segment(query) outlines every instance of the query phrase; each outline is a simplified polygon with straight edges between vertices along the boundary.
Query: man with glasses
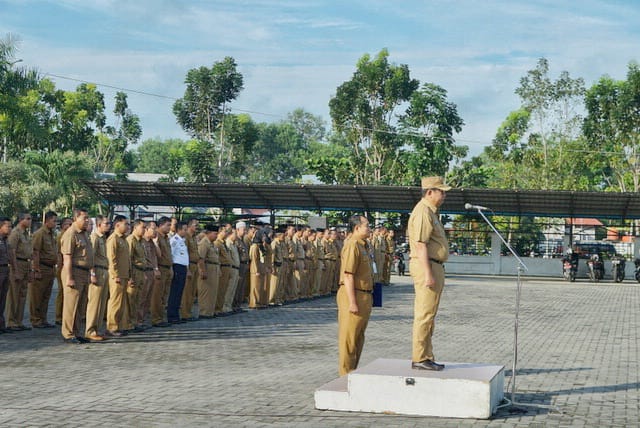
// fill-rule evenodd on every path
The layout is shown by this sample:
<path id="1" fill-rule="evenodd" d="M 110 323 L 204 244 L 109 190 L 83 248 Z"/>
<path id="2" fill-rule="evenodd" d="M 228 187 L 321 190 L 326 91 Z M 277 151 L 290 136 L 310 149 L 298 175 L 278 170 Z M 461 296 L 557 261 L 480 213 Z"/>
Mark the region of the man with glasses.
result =
<path id="1" fill-rule="evenodd" d="M 410 246 L 410 273 L 414 282 L 415 297 L 414 306 L 412 369 L 439 371 L 444 369 L 444 365 L 435 362 L 432 347 L 432 336 L 434 328 L 434 322 L 437 312 L 441 295 L 444 285 L 444 262 L 448 260 L 449 248 L 444 228 L 439 217 L 439 207 L 444 203 L 446 192 L 452 188 L 444 183 L 442 177 L 426 177 L 421 180 L 422 198 L 414 208 L 409 219 L 407 232 Z"/>
<path id="2" fill-rule="evenodd" d="M 32 248 L 32 241 L 29 234 L 32 220 L 32 216 L 28 213 L 21 213 L 18 217 L 18 223 L 9 236 L 8 241 L 15 268 L 9 290 L 7 300 L 7 325 L 9 330 L 16 331 L 30 330 L 32 328 L 24 326 L 23 321 L 27 292 L 29 283 L 33 281 L 33 271 L 31 266 Z"/>

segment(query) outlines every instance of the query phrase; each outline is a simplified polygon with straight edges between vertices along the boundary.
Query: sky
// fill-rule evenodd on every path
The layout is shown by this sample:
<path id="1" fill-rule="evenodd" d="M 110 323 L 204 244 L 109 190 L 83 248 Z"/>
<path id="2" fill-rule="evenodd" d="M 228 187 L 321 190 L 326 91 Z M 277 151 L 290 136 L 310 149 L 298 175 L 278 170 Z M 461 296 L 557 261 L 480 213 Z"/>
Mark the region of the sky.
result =
<path id="1" fill-rule="evenodd" d="M 366 53 L 373 55 L 387 47 L 392 64 L 408 64 L 413 78 L 443 86 L 466 124 L 455 140 L 470 147 L 470 155 L 478 154 L 492 139 L 501 122 L 521 104 L 514 92 L 520 80 L 543 56 L 549 60 L 552 79 L 565 70 L 574 78 L 583 77 L 588 88 L 604 75 L 625 80 L 629 61 L 640 60 L 640 1 L 587 0 L 576 1 L 546 0 L 344 0 L 340 1 L 304 0 L 0 0 L 0 38 L 9 33 L 20 38 L 18 58 L 55 82 L 59 89 L 72 90 L 82 81 L 97 83 L 111 111 L 116 88 L 127 89 L 130 109 L 140 116 L 144 138 L 187 138 L 171 111 L 174 101 L 185 93 L 184 79 L 189 69 L 212 64 L 232 55 L 244 77 L 244 89 L 231 106 L 234 113 L 248 112 L 256 122 L 281 121 L 297 107 L 323 117 L 330 124 L 328 103 L 339 85 L 351 78 L 359 58 Z"/>

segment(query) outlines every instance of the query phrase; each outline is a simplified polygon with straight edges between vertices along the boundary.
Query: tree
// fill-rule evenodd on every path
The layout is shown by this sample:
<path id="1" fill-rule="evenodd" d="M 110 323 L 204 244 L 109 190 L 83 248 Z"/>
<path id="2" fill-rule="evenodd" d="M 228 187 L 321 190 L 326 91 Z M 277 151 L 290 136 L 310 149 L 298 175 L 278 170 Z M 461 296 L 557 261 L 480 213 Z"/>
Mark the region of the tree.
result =
<path id="1" fill-rule="evenodd" d="M 164 140 L 156 139 L 147 139 L 140 144 L 135 151 L 138 162 L 136 172 L 167 174 L 176 166 L 173 163 L 178 157 L 180 166 L 182 165 L 183 150 L 186 144 L 183 140 L 177 139 L 168 139 Z"/>
<path id="2" fill-rule="evenodd" d="M 191 136 L 212 145 L 217 155 L 217 178 L 223 181 L 225 173 L 224 169 L 234 160 L 229 156 L 230 151 L 225 137 L 224 118 L 228 110 L 228 104 L 235 99 L 243 88 L 243 75 L 237 71 L 235 60 L 231 57 L 226 57 L 223 61 L 215 62 L 211 68 L 203 67 L 189 70 L 185 80 L 187 86 L 184 96 L 174 103 L 173 110 L 179 124 Z"/>
<path id="3" fill-rule="evenodd" d="M 403 139 L 413 150 L 407 152 L 401 158 L 400 165 L 391 165 L 390 170 L 395 171 L 403 171 L 394 181 L 409 185 L 419 185 L 421 177 L 428 174 L 433 175 L 445 175 L 452 160 L 464 158 L 468 151 L 467 147 L 454 145 L 453 134 L 461 132 L 464 122 L 458 114 L 456 105 L 446 99 L 447 91 L 443 88 L 432 83 L 427 83 L 412 94 L 406 111 L 400 118 L 401 129 L 404 134 Z"/>
<path id="4" fill-rule="evenodd" d="M 111 171 L 116 172 L 120 172 L 133 169 L 128 155 L 127 148 L 137 143 L 142 133 L 139 117 L 131 112 L 128 106 L 126 93 L 122 92 L 117 92 L 115 98 L 115 106 L 113 111 L 116 119 L 115 125 L 106 127 L 105 132 L 99 135 L 96 144 L 93 148 L 93 152 L 96 160 L 96 170 L 103 172 Z"/>
<path id="5" fill-rule="evenodd" d="M 389 52 L 383 48 L 373 60 L 367 53 L 357 63 L 356 71 L 350 80 L 345 82 L 337 88 L 336 95 L 329 101 L 330 113 L 336 131 L 345 135 L 345 140 L 350 146 L 350 157 L 353 163 L 356 184 L 369 184 L 389 182 L 388 173 L 385 169 L 386 161 L 395 154 L 401 142 L 396 138 L 394 122 L 396 110 L 401 104 L 407 102 L 419 85 L 418 80 L 410 78 L 409 66 L 390 64 L 388 60 Z"/>
<path id="6" fill-rule="evenodd" d="M 590 157 L 591 162 L 599 167 L 602 181 L 606 186 L 615 187 L 620 191 L 640 192 L 640 118 L 638 113 L 640 109 L 640 68 L 637 63 L 633 62 L 628 65 L 627 79 L 623 81 L 616 81 L 607 76 L 603 77 L 587 91 L 585 101 L 587 116 L 584 122 L 584 133 L 591 146 L 593 152 Z"/>

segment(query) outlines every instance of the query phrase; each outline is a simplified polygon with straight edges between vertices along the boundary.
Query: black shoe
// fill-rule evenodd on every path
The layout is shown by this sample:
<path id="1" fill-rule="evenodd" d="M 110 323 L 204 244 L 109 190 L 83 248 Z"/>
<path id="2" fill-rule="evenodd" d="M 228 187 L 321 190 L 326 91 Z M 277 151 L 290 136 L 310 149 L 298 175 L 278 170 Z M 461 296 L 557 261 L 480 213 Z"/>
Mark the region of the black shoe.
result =
<path id="1" fill-rule="evenodd" d="M 199 319 L 211 319 L 215 318 L 215 315 L 200 315 Z"/>
<path id="2" fill-rule="evenodd" d="M 72 338 L 67 338 L 63 339 L 64 343 L 69 344 L 82 344 L 82 342 L 77 339 L 79 338 L 75 337 L 70 337 Z"/>
<path id="3" fill-rule="evenodd" d="M 111 331 L 107 330 L 105 333 L 105 336 L 108 337 L 121 337 L 126 335 L 124 332 L 120 331 Z"/>
<path id="4" fill-rule="evenodd" d="M 91 343 L 91 341 L 90 340 L 83 337 L 76 337 L 77 341 L 82 344 Z"/>
<path id="5" fill-rule="evenodd" d="M 13 331 L 8 328 L 0 328 L 0 332 L 3 333 L 13 333 Z"/>
<path id="6" fill-rule="evenodd" d="M 164 328 L 169 327 L 170 324 L 166 322 L 162 321 L 164 322 L 157 323 L 152 325 L 154 327 Z"/>
<path id="7" fill-rule="evenodd" d="M 45 328 L 55 328 L 55 325 L 47 322 L 45 322 L 42 326 Z"/>
<path id="8" fill-rule="evenodd" d="M 436 371 L 440 371 L 444 369 L 444 364 L 439 364 L 434 362 L 434 361 L 429 360 L 425 360 L 421 362 L 412 362 L 412 369 L 425 370 Z"/>
<path id="9" fill-rule="evenodd" d="M 130 331 L 133 333 L 140 333 L 145 331 L 146 329 L 142 326 L 136 326 Z"/>

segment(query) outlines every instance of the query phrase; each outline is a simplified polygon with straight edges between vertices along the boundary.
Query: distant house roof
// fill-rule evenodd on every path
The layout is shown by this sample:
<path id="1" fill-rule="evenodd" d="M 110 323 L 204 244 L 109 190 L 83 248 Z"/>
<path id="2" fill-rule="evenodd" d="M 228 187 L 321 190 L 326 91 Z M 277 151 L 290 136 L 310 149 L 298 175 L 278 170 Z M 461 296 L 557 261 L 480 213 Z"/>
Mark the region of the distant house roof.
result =
<path id="1" fill-rule="evenodd" d="M 573 218 L 571 219 L 566 219 L 566 223 L 569 224 L 576 226 L 589 226 L 594 227 L 603 225 L 603 223 L 596 219 L 590 218 Z"/>

